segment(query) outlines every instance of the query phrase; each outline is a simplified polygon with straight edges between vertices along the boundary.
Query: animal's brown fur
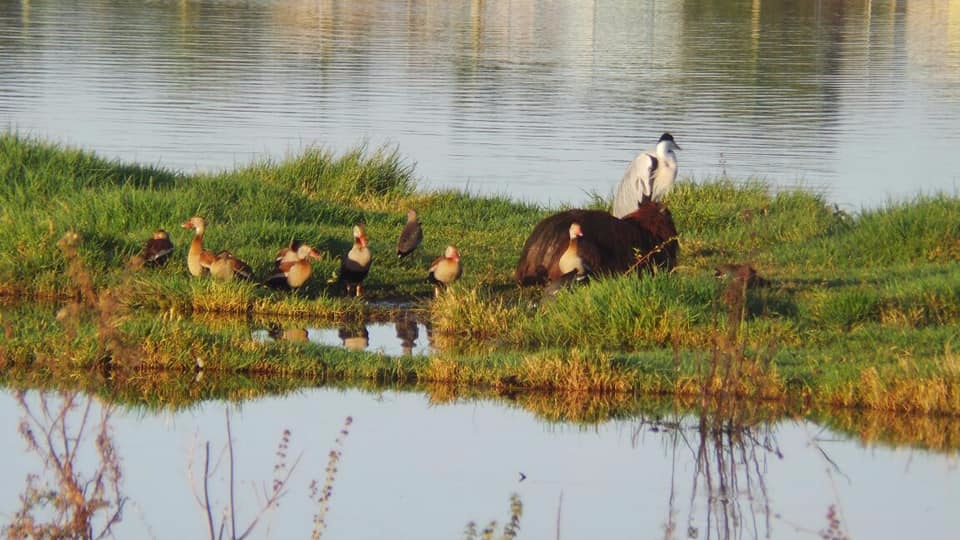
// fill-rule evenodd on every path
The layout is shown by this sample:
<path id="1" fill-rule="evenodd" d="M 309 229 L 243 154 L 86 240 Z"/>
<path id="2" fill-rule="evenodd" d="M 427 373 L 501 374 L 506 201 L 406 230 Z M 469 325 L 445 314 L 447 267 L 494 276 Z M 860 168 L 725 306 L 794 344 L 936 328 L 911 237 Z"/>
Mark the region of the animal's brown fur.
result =
<path id="1" fill-rule="evenodd" d="M 536 225 L 525 243 L 515 274 L 516 281 L 522 285 L 542 284 L 559 279 L 561 275 L 558 264 L 560 258 L 569 245 L 569 227 L 572 222 L 580 222 L 583 234 L 579 241 L 578 252 L 593 274 L 609 274 L 622 273 L 634 268 L 639 271 L 657 267 L 670 270 L 675 264 L 678 250 L 677 233 L 669 209 L 655 202 L 645 202 L 635 211 L 620 220 L 606 211 L 573 209 L 549 216 Z"/>

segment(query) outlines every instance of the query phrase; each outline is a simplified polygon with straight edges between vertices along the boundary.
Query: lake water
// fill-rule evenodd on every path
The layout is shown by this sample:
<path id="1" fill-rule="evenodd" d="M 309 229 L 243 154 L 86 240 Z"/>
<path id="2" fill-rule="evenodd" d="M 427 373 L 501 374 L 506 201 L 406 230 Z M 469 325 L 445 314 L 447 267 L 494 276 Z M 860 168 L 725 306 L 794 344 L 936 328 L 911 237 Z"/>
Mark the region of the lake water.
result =
<path id="1" fill-rule="evenodd" d="M 259 509 L 256 494 L 270 489 L 281 450 L 288 470 L 299 457 L 279 507 L 259 524 L 253 538 L 307 538 L 317 506 L 309 498 L 311 481 L 324 482 L 329 450 L 341 451 L 326 520 L 325 538 L 389 538 L 447 539 L 461 537 L 468 522 L 503 524 L 509 517 L 510 495 L 517 494 L 523 506 L 520 538 L 557 538 L 584 538 L 815 538 L 828 527 L 827 513 L 832 506 L 852 539 L 948 538 L 960 525 L 954 502 L 960 499 L 960 472 L 956 447 L 936 450 L 863 442 L 804 421 L 743 424 L 727 417 L 712 421 L 689 415 L 639 416 L 588 424 L 550 421 L 503 401 L 438 399 L 425 394 L 385 390 L 380 393 L 319 388 L 235 405 L 212 400 L 176 413 L 115 409 L 108 423 L 122 471 L 121 493 L 127 500 L 122 520 L 114 530 L 118 538 L 205 538 L 208 524 L 200 505 L 205 443 L 211 442 L 210 501 L 218 524 L 229 501 L 229 468 L 225 450 L 227 412 L 234 442 L 237 527 L 244 528 Z M 38 453 L 26 451 L 17 427 L 27 412 L 9 391 L 0 392 L 0 430 L 8 444 L 0 467 L 0 518 L 8 524 L 30 472 L 53 481 L 53 472 L 41 469 Z M 101 404 L 94 399 L 79 445 L 78 473 L 89 479 L 98 465 L 93 442 L 99 431 Z M 43 433 L 41 394 L 33 390 L 24 397 L 30 412 L 42 421 L 30 425 L 35 434 Z M 80 436 L 82 406 L 67 414 L 67 436 Z M 59 396 L 46 395 L 51 418 L 59 414 Z M 286 449 L 278 449 L 284 429 L 291 431 Z M 341 436 L 347 416 L 353 420 Z"/>
<path id="2" fill-rule="evenodd" d="M 760 177 L 778 186 L 806 185 L 849 210 L 936 191 L 957 194 L 960 171 L 960 6 L 951 0 L 815 2 L 736 0 L 487 1 L 177 0 L 102 0 L 94 3 L 51 0 L 0 1 L 0 126 L 97 151 L 103 155 L 190 171 L 228 168 L 264 157 L 278 159 L 309 144 L 342 150 L 367 140 L 371 146 L 393 145 L 415 165 L 421 187 L 459 189 L 550 204 L 587 202 L 589 192 L 608 196 L 631 158 L 669 130 L 681 146 L 680 175 L 702 180 L 726 173 L 738 179 Z"/>
<path id="3" fill-rule="evenodd" d="M 335 328 L 306 325 L 301 322 L 288 321 L 274 323 L 265 328 L 254 328 L 251 333 L 254 340 L 262 342 L 273 341 L 288 341 L 309 342 L 326 346 L 341 347 L 353 351 L 378 352 L 389 356 L 420 355 L 431 354 L 434 350 L 430 340 L 431 329 L 408 312 L 402 312 L 393 322 L 368 322 L 364 321 L 345 323 Z"/>
<path id="4" fill-rule="evenodd" d="M 807 185 L 849 210 L 939 189 L 956 195 L 960 172 L 960 6 L 957 2 L 621 1 L 310 1 L 23 0 L 0 2 L 0 126 L 120 158 L 191 171 L 227 168 L 265 157 L 278 159 L 309 144 L 342 150 L 360 143 L 395 145 L 415 166 L 422 187 L 460 189 L 550 204 L 586 202 L 590 191 L 608 195 L 630 159 L 668 129 L 679 141 L 681 174 L 699 181 L 725 173 L 737 178 L 762 177 L 779 186 Z M 238 526 L 246 526 L 258 508 L 254 492 L 270 488 L 283 429 L 291 430 L 287 464 L 303 452 L 280 508 L 259 525 L 254 538 L 308 536 L 316 506 L 308 498 L 311 480 L 323 481 L 330 448 L 342 449 L 324 536 L 331 538 L 460 538 L 468 521 L 505 523 L 512 493 L 522 501 L 521 538 L 566 538 L 818 538 L 832 506 L 854 538 L 942 538 L 960 529 L 957 445 L 936 446 L 919 436 L 908 443 L 867 443 L 804 420 L 744 425 L 683 414 L 655 418 L 633 416 L 591 424 L 549 420 L 504 401 L 448 400 L 413 392 L 315 389 L 235 404 L 209 400 L 176 412 L 118 409 L 109 419 L 128 501 L 117 538 L 204 538 L 208 523 L 194 496 L 204 442 L 210 441 L 216 468 L 209 485 L 217 522 L 229 495 L 224 453 L 226 411 L 230 413 L 235 444 Z M 428 328 L 414 321 L 342 329 L 284 326 L 250 328 L 253 339 L 300 339 L 396 354 L 429 352 Z M 51 479 L 17 433 L 25 411 L 8 388 L 0 391 L 0 428 L 8 449 L 0 466 L 0 524 L 9 524 L 30 472 Z M 101 404 L 94 401 L 78 466 L 89 474 L 97 464 L 92 445 Z M 348 415 L 353 419 L 341 448 L 334 443 Z M 38 414 L 40 395 L 33 390 L 25 401 Z M 73 412 L 67 433 L 76 434 L 81 419 Z M 954 433 L 957 424 L 945 421 L 938 433 Z"/>

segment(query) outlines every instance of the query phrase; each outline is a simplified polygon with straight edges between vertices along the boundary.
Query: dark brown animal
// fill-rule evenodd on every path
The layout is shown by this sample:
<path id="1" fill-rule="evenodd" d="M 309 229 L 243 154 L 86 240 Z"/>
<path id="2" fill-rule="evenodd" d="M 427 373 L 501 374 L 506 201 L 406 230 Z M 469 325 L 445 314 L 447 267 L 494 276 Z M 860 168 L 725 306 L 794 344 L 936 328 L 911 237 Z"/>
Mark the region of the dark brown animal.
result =
<path id="1" fill-rule="evenodd" d="M 559 280 L 563 275 L 559 267 L 559 260 L 570 244 L 570 223 L 580 223 L 583 235 L 578 242 L 578 253 L 593 275 L 614 274 L 635 270 L 671 269 L 675 265 L 678 249 L 677 232 L 669 210 L 657 202 L 648 201 L 640 204 L 637 210 L 620 220 L 606 211 L 573 209 L 549 216 L 537 224 L 525 243 L 515 274 L 516 281 L 522 285 L 539 285 Z"/>

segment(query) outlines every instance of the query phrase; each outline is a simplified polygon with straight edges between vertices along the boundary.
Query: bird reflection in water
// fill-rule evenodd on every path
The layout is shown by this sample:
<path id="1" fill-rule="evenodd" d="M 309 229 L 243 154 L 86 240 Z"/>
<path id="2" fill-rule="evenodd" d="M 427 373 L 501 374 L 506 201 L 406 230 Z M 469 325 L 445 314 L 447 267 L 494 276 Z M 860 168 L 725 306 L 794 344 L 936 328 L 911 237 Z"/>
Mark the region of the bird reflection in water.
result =
<path id="1" fill-rule="evenodd" d="M 344 348 L 351 351 L 362 351 L 368 348 L 369 344 L 369 333 L 364 321 L 352 322 L 340 327 L 338 331 L 338 335 Z"/>
<path id="2" fill-rule="evenodd" d="M 411 312 L 406 311 L 401 313 L 395 323 L 396 336 L 400 341 L 403 355 L 411 355 L 414 347 L 419 336 L 418 324 L 415 315 Z"/>
<path id="3" fill-rule="evenodd" d="M 298 327 L 284 328 L 278 323 L 274 322 L 269 325 L 268 330 L 268 335 L 276 341 L 307 342 L 309 338 L 307 329 Z"/>

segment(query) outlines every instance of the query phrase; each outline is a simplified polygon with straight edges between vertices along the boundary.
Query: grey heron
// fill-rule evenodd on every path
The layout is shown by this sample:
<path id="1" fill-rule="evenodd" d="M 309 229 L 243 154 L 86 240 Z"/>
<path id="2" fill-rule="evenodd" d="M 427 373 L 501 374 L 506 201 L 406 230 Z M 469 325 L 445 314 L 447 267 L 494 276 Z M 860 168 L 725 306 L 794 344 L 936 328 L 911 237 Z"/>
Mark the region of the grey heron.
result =
<path id="1" fill-rule="evenodd" d="M 663 133 L 654 149 L 642 152 L 631 162 L 618 186 L 613 205 L 612 214 L 616 217 L 621 218 L 636 210 L 641 202 L 651 201 L 658 202 L 670 190 L 677 175 L 678 165 L 675 151 L 681 149 L 675 142 L 671 133 Z"/>

